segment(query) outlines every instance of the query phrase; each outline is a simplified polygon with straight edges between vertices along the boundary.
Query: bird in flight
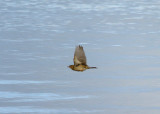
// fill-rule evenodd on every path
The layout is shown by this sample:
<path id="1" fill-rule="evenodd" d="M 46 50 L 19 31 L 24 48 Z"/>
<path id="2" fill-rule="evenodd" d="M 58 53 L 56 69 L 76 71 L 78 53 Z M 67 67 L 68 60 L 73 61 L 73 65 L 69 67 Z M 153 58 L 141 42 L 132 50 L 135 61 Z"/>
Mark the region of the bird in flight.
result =
<path id="1" fill-rule="evenodd" d="M 86 58 L 85 53 L 82 46 L 81 47 L 80 45 L 76 47 L 74 55 L 74 60 L 73 58 L 74 65 L 71 65 L 68 67 L 75 71 L 83 71 L 87 69 L 92 69 L 97 67 L 90 67 L 87 65 L 87 61 Z"/>

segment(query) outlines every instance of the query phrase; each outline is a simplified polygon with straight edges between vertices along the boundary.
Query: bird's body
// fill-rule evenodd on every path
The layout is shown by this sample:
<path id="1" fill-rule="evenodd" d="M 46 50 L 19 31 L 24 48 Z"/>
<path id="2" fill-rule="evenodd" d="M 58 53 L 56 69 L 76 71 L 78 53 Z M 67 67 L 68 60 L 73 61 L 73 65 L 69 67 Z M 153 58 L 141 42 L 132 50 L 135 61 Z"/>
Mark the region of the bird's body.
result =
<path id="1" fill-rule="evenodd" d="M 85 65 L 79 65 L 77 66 L 72 65 L 68 66 L 73 70 L 78 71 L 83 71 L 87 69 L 89 69 L 89 67 Z"/>
<path id="2" fill-rule="evenodd" d="M 97 67 L 90 67 L 87 65 L 87 61 L 86 58 L 85 53 L 82 46 L 78 45 L 80 46 L 77 46 L 75 50 L 74 57 L 73 62 L 74 60 L 74 65 L 70 65 L 69 68 L 73 69 L 71 70 L 79 71 L 83 71 L 87 69 L 95 68 Z"/>

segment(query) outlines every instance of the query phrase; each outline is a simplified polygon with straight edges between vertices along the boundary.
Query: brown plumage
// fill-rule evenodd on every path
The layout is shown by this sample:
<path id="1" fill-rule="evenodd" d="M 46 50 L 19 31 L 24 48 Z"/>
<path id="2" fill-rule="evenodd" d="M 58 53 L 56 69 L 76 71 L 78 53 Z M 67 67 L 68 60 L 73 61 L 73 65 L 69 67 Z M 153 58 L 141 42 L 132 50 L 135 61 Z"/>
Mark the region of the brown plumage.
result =
<path id="1" fill-rule="evenodd" d="M 87 60 L 85 54 L 85 53 L 82 46 L 78 45 L 80 46 L 77 46 L 75 50 L 74 57 L 73 62 L 74 60 L 74 65 L 70 65 L 69 68 L 73 69 L 71 70 L 79 71 L 83 71 L 87 69 L 95 68 L 97 67 L 89 67 L 87 64 Z"/>

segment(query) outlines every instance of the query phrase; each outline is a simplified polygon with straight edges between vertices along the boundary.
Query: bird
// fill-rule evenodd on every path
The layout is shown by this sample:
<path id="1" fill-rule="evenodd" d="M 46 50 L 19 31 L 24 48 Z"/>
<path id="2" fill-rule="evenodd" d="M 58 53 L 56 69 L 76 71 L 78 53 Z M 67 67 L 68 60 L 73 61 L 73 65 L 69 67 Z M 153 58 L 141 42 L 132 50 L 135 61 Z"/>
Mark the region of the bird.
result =
<path id="1" fill-rule="evenodd" d="M 94 69 L 98 67 L 91 67 L 87 65 L 87 61 L 84 50 L 83 51 L 83 46 L 80 45 L 76 47 L 73 60 L 74 64 L 74 65 L 67 66 L 69 67 L 69 68 L 75 71 L 81 71 L 81 72 L 86 70 L 87 69 Z"/>

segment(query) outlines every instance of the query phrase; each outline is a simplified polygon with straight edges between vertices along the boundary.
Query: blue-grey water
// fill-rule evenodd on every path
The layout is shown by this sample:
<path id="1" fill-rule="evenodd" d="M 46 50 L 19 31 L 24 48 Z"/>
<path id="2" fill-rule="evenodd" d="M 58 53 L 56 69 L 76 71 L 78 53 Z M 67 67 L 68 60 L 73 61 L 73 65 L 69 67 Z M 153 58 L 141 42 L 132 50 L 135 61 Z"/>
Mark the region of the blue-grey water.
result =
<path id="1" fill-rule="evenodd" d="M 118 114 L 160 114 L 160 1 L 156 0 L 2 0 L 0 3 L 0 58 L 0 114 L 33 114 Z M 83 46 L 86 53 L 88 65 L 98 67 L 98 69 L 91 70 L 87 70 L 83 72 L 76 72 L 71 70 L 66 66 L 73 64 L 73 57 L 75 46 L 79 44 Z"/>

